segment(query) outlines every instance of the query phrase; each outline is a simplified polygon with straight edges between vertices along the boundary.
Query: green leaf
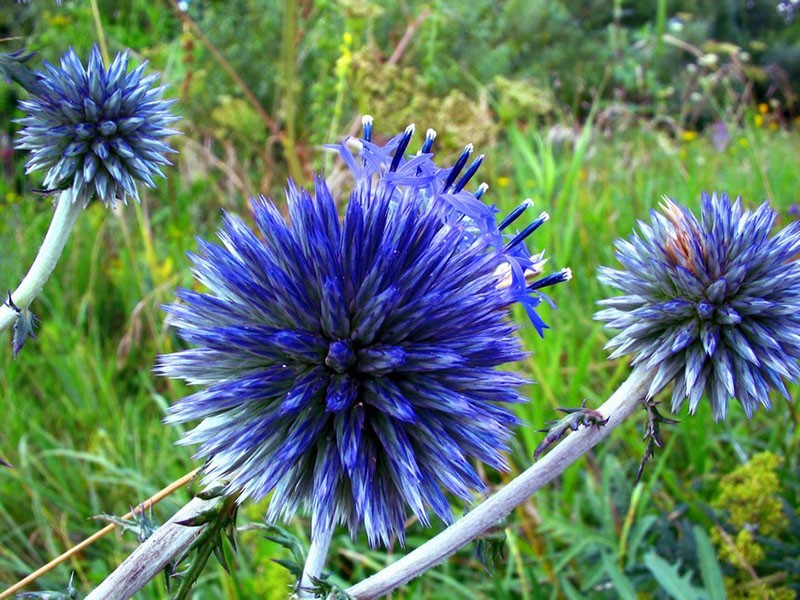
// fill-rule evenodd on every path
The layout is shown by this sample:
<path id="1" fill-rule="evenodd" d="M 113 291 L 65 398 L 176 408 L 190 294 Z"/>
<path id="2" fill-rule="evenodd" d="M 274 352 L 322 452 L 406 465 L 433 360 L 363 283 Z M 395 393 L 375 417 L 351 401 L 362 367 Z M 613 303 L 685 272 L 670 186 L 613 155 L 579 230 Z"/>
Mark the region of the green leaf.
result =
<path id="1" fill-rule="evenodd" d="M 608 575 L 614 588 L 617 593 L 617 597 L 623 600 L 637 600 L 637 595 L 634 587 L 630 580 L 623 573 L 612 559 L 609 553 L 602 553 L 602 562 L 605 573 Z"/>
<path id="2" fill-rule="evenodd" d="M 569 581 L 567 577 L 560 575 L 559 580 L 561 590 L 564 594 L 568 600 L 581 600 L 586 597 L 578 591 Z"/>
<path id="3" fill-rule="evenodd" d="M 658 521 L 658 517 L 654 515 L 646 515 L 639 520 L 633 525 L 629 538 L 626 556 L 628 560 L 628 567 L 631 567 L 634 562 L 638 560 L 639 550 L 645 543 L 645 539 L 650 530 Z"/>
<path id="4" fill-rule="evenodd" d="M 651 552 L 645 555 L 644 560 L 645 564 L 661 586 L 671 597 L 683 600 L 703 599 L 707 598 L 705 591 L 694 586 L 690 580 L 692 575 L 691 570 L 682 576 L 679 572 L 680 566 L 680 561 L 675 564 L 671 564 L 654 552 Z"/>
<path id="5" fill-rule="evenodd" d="M 695 525 L 693 529 L 695 538 L 700 569 L 703 581 L 710 600 L 725 600 L 726 596 L 724 584 L 723 575 L 714 549 L 708 536 L 702 527 Z"/>

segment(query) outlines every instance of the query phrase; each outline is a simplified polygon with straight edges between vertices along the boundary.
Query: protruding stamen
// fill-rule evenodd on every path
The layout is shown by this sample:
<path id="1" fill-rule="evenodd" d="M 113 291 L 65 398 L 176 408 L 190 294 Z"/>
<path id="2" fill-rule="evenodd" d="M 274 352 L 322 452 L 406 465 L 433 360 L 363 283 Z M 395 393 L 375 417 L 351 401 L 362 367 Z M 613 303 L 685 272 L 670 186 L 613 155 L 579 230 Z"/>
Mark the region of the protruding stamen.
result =
<path id="1" fill-rule="evenodd" d="M 564 282 L 572 279 L 572 272 L 570 268 L 566 268 L 554 273 L 550 274 L 528 285 L 528 289 L 532 291 L 540 289 Z"/>
<path id="2" fill-rule="evenodd" d="M 393 157 L 393 159 L 389 169 L 390 172 L 394 172 L 399 167 L 401 159 L 402 159 L 415 130 L 415 126 L 412 122 L 405 130 Z"/>
<path id="3" fill-rule="evenodd" d="M 459 179 L 454 188 L 454 192 L 457 193 L 461 191 L 471 179 L 477 171 L 481 165 L 484 159 L 484 155 L 480 155 L 470 166 L 461 178 Z"/>
<path id="4" fill-rule="evenodd" d="M 475 191 L 475 195 L 476 199 L 480 199 L 486 192 L 489 188 L 488 184 L 484 182 L 482 182 L 479 186 L 477 190 Z"/>
<path id="5" fill-rule="evenodd" d="M 422 146 L 419 152 L 423 154 L 430 153 L 433 143 L 437 135 L 437 133 L 434 129 L 430 128 L 426 131 L 426 136 Z"/>
<path id="6" fill-rule="evenodd" d="M 502 231 L 517 219 L 527 208 L 531 207 L 534 203 L 532 199 L 529 198 L 525 200 L 508 214 L 501 222 L 498 227 L 499 230 Z"/>
<path id="7" fill-rule="evenodd" d="M 362 117 L 363 139 L 368 142 L 371 142 L 373 123 L 373 117 L 370 115 L 365 115 Z"/>
<path id="8" fill-rule="evenodd" d="M 511 241 L 506 244 L 505 248 L 506 252 L 525 240 L 529 236 L 545 222 L 550 218 L 548 213 L 542 212 L 537 219 L 530 224 L 521 232 L 516 235 Z"/>
<path id="9" fill-rule="evenodd" d="M 452 168 L 443 186 L 443 191 L 447 191 L 456 179 L 468 160 L 474 149 L 473 144 L 468 144 L 464 149 L 456 162 Z"/>

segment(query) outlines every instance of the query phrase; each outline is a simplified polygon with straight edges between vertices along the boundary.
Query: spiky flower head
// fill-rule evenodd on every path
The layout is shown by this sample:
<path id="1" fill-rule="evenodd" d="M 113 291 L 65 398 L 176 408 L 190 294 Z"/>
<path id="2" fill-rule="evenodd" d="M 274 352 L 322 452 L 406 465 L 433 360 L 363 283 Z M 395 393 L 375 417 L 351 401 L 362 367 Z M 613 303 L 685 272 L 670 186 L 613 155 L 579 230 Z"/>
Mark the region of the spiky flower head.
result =
<path id="1" fill-rule="evenodd" d="M 143 76 L 147 63 L 143 63 L 129 73 L 127 52 L 117 54 L 108 70 L 104 68 L 99 49 L 94 45 L 85 68 L 73 49 L 69 49 L 58 67 L 44 62 L 45 71 L 36 73 L 39 82 L 30 89 L 31 96 L 19 105 L 28 115 L 18 121 L 24 126 L 14 147 L 31 151 L 26 173 L 47 169 L 43 186 L 49 190 L 62 190 L 75 202 L 81 202 L 86 206 L 94 196 L 112 207 L 117 199 L 138 198 L 137 181 L 154 188 L 154 176 L 163 176 L 159 167 L 170 164 L 165 155 L 175 151 L 163 139 L 178 132 L 168 127 L 178 119 L 169 111 L 173 101 L 161 99 L 165 86 L 154 86 L 159 74 Z"/>
<path id="2" fill-rule="evenodd" d="M 702 194 L 700 220 L 687 209 L 666 198 L 660 212 L 652 211 L 652 224 L 639 223 L 640 233 L 616 244 L 618 259 L 625 268 L 618 270 L 602 267 L 598 279 L 620 290 L 624 295 L 601 301 L 605 308 L 594 315 L 612 329 L 622 330 L 606 346 L 614 349 L 611 358 L 634 353 L 633 363 L 656 371 L 649 393 L 651 397 L 674 380 L 671 406 L 676 412 L 687 398 L 693 414 L 704 394 L 709 399 L 715 420 L 725 419 L 730 398 L 736 398 L 750 418 L 760 405 L 770 408 L 769 391 L 774 388 L 790 399 L 783 380 L 794 381 L 800 372 L 796 361 L 800 356 L 800 266 L 796 259 L 800 246 L 800 225 L 796 222 L 770 236 L 778 215 L 766 202 L 753 212 L 743 209 L 741 199 L 732 202 L 727 195 Z"/>
<path id="3" fill-rule="evenodd" d="M 208 481 L 227 481 L 228 492 L 259 499 L 272 492 L 268 518 L 289 517 L 303 504 L 311 513 L 313 538 L 344 522 L 353 534 L 362 525 L 371 544 L 388 544 L 394 535 L 404 539 L 404 523 L 411 513 L 427 524 L 429 510 L 446 521 L 452 519 L 447 493 L 465 501 L 485 487 L 472 460 L 504 470 L 507 442 L 517 421 L 509 405 L 523 400 L 518 389 L 524 378 L 495 368 L 524 358 L 508 311 L 524 296 L 531 313 L 543 296 L 536 290 L 568 278 L 568 270 L 538 278 L 543 256 L 527 254 L 523 240 L 546 219 L 540 217 L 518 235 L 505 240 L 490 208 L 479 200 L 487 186 L 483 185 L 474 193 L 464 190 L 483 158 L 465 168 L 473 148 L 468 146 L 452 168 L 437 168 L 430 153 L 435 133 L 430 129 L 419 154 L 406 156 L 413 126 L 381 147 L 371 142 L 371 119 L 365 119 L 365 132 L 355 156 L 345 143 L 336 147 L 356 178 L 342 222 L 324 178 L 316 178 L 313 194 L 289 183 L 287 191 L 290 226 L 273 203 L 261 197 L 251 202 L 258 235 L 236 217 L 226 214 L 218 245 L 200 241 L 200 253 L 192 256 L 195 276 L 209 291 L 180 290 L 181 302 L 168 307 L 170 322 L 193 348 L 160 357 L 158 372 L 204 387 L 171 406 L 168 422 L 201 421 L 182 441 L 198 445 Z M 528 208 L 526 202 L 503 227 Z"/>

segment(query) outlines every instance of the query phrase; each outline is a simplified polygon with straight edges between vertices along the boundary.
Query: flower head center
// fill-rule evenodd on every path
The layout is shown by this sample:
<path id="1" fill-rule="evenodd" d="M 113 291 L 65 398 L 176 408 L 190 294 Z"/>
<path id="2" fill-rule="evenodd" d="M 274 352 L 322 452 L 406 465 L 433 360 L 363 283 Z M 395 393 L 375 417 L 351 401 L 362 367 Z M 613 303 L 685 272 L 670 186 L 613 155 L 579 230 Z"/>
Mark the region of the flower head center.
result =
<path id="1" fill-rule="evenodd" d="M 356 354 L 353 350 L 351 344 L 348 340 L 339 340 L 330 342 L 327 355 L 325 359 L 325 363 L 328 367 L 341 374 L 346 372 L 356 361 Z"/>
<path id="2" fill-rule="evenodd" d="M 117 126 L 115 122 L 110 120 L 105 120 L 107 121 L 102 122 L 99 128 L 100 133 L 104 136 L 107 137 L 114 135 L 117 131 Z"/>
<path id="3" fill-rule="evenodd" d="M 87 140 L 95 137 L 96 133 L 95 126 L 90 123 L 79 123 L 75 128 L 75 132 L 80 139 Z"/>

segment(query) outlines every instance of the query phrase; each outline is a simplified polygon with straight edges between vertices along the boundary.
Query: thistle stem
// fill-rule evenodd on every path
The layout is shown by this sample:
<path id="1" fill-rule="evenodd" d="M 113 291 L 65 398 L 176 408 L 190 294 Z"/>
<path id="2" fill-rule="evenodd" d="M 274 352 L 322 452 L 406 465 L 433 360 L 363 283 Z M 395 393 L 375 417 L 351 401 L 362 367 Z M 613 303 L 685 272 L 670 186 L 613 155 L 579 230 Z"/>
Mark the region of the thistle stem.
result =
<path id="1" fill-rule="evenodd" d="M 302 576 L 300 581 L 299 594 L 299 599 L 310 598 L 315 597 L 311 590 L 314 586 L 312 578 L 319 578 L 322 572 L 332 537 L 333 531 L 333 527 L 328 527 L 321 536 L 312 539 L 307 556 Z"/>
<path id="2" fill-rule="evenodd" d="M 203 530 L 203 526 L 194 527 L 180 524 L 212 509 L 218 504 L 220 498 L 206 500 L 194 498 L 180 509 L 172 518 L 161 526 L 144 542 L 134 550 L 122 564 L 85 598 L 88 600 L 124 600 L 130 598 L 166 567 L 169 562 L 183 554 Z"/>
<path id="3" fill-rule="evenodd" d="M 12 302 L 21 310 L 27 309 L 40 292 L 54 269 L 60 257 L 78 216 L 83 209 L 83 204 L 79 202 L 72 203 L 69 194 L 62 193 L 56 203 L 56 208 L 46 235 L 32 266 L 27 274 L 12 295 Z M 0 331 L 4 331 L 14 325 L 18 317 L 17 311 L 6 303 L 0 306 Z"/>
<path id="4" fill-rule="evenodd" d="M 597 410 L 609 419 L 605 426 L 585 428 L 571 434 L 531 467 L 443 532 L 391 565 L 365 580 L 344 591 L 357 600 L 365 600 L 385 595 L 443 561 L 508 515 L 537 491 L 555 478 L 608 435 L 640 406 L 646 397 L 648 388 L 654 373 L 638 367 L 607 401 Z"/>
<path id="5" fill-rule="evenodd" d="M 390 566 L 345 591 L 356 600 L 365 600 L 385 595 L 440 563 L 508 515 L 537 491 L 554 479 L 606 437 L 643 403 L 654 373 L 638 367 L 607 401 L 596 410 L 609 419 L 605 426 L 585 428 L 571 434 L 531 467 L 443 532 Z M 187 527 L 178 523 L 194 518 L 212 507 L 214 502 L 196 499 L 191 501 L 141 545 L 97 588 L 88 596 L 87 600 L 113 600 L 127 598 L 140 589 L 174 558 L 184 552 L 201 531 L 202 527 Z M 332 536 L 332 530 L 325 535 L 312 541 L 301 580 L 300 598 L 311 598 L 312 578 L 321 574 Z"/>

